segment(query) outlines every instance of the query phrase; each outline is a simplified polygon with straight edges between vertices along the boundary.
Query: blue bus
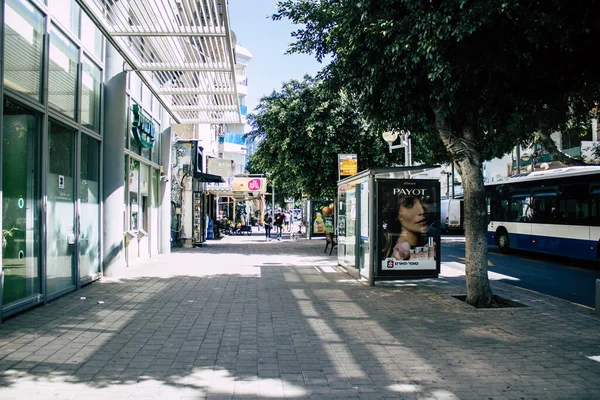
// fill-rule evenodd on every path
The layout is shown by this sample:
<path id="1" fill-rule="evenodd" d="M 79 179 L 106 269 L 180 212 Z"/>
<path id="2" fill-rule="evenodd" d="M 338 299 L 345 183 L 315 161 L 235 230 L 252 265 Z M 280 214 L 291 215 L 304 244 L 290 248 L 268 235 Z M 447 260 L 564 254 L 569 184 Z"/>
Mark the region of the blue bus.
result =
<path id="1" fill-rule="evenodd" d="M 501 250 L 517 249 L 588 260 L 600 261 L 600 166 L 579 166 L 537 171 L 512 177 L 507 180 L 485 185 L 489 220 L 488 229 L 488 245 L 496 246 Z"/>

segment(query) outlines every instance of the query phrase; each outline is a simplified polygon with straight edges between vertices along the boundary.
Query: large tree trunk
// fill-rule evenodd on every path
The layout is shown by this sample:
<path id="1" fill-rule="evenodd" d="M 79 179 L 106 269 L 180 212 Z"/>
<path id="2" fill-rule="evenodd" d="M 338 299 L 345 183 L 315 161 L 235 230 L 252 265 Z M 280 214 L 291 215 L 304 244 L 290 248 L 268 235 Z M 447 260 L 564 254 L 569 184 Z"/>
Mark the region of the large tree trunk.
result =
<path id="1" fill-rule="evenodd" d="M 466 274 L 467 303 L 477 307 L 494 307 L 496 303 L 489 283 L 487 265 L 487 211 L 484 186 L 481 165 L 474 165 L 469 158 L 456 161 L 462 180 L 464 199 L 465 224 Z"/>
<path id="2" fill-rule="evenodd" d="M 452 156 L 456 168 L 462 179 L 464 202 L 466 262 L 466 277 L 467 303 L 480 308 L 497 306 L 489 283 L 487 267 L 487 210 L 482 170 L 481 156 L 475 142 L 472 128 L 468 126 L 462 128 L 457 132 L 452 131 L 443 106 L 433 103 L 431 105 L 436 117 L 436 126 L 445 145 Z"/>

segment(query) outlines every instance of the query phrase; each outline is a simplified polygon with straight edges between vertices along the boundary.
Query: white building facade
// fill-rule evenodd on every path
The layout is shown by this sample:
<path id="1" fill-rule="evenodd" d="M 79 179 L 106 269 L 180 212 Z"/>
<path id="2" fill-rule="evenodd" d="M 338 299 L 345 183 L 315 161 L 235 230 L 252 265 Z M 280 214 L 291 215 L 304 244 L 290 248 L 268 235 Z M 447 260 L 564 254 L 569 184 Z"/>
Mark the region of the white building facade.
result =
<path id="1" fill-rule="evenodd" d="M 238 199 L 230 186 L 234 177 L 246 171 L 246 150 L 244 132 L 246 125 L 246 98 L 248 91 L 248 83 L 246 69 L 252 57 L 251 53 L 236 42 L 234 48 L 235 64 L 235 76 L 230 85 L 221 88 L 236 94 L 239 106 L 239 119 L 220 124 L 176 124 L 172 127 L 175 143 L 172 153 L 172 182 L 173 224 L 172 239 L 173 245 L 186 247 L 201 246 L 209 238 L 215 237 L 207 232 L 209 224 L 215 224 L 224 216 L 233 217 Z M 232 41 L 236 41 L 236 36 L 232 33 Z"/>
<path id="2" fill-rule="evenodd" d="M 100 0 L 4 0 L 0 9 L 2 25 L 0 47 L 0 116 L 1 170 L 3 250 L 0 268 L 0 318 L 52 300 L 104 276 L 120 276 L 131 263 L 171 251 L 171 185 L 172 124 L 207 124 L 213 126 L 241 122 L 239 99 L 235 91 L 235 66 L 226 3 L 220 0 L 149 0 L 109 2 Z"/>

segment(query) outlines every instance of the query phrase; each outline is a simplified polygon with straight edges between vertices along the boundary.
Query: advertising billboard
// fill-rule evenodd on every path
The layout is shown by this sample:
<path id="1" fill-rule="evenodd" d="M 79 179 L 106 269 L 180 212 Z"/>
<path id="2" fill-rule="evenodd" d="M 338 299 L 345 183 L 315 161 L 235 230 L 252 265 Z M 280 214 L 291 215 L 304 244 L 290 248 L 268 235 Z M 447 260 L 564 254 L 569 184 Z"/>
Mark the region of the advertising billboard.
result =
<path id="1" fill-rule="evenodd" d="M 440 239 L 439 219 L 440 215 L 439 181 L 413 179 L 401 180 L 378 180 L 377 185 L 377 202 L 378 224 L 377 228 L 379 247 L 377 262 L 377 267 L 380 276 L 389 275 L 393 276 L 395 271 L 428 270 L 439 271 Z"/>
<path id="2" fill-rule="evenodd" d="M 333 201 L 324 201 L 320 202 L 313 202 L 312 219 L 312 236 L 324 236 L 326 232 L 334 233 L 334 225 L 335 205 Z"/>

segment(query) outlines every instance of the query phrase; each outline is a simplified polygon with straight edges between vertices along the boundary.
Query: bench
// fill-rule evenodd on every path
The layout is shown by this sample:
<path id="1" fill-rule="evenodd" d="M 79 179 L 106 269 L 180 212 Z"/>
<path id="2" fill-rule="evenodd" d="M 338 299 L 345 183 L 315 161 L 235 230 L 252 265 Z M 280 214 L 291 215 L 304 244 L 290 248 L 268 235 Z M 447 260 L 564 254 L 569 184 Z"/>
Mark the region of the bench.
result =
<path id="1" fill-rule="evenodd" d="M 325 234 L 326 242 L 326 246 L 324 252 L 327 252 L 328 247 L 331 245 L 329 253 L 329 255 L 331 255 L 334 248 L 335 247 L 337 247 L 337 237 L 333 234 L 330 232 L 326 232 Z"/>

